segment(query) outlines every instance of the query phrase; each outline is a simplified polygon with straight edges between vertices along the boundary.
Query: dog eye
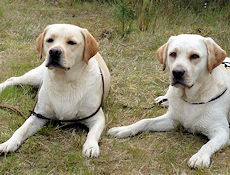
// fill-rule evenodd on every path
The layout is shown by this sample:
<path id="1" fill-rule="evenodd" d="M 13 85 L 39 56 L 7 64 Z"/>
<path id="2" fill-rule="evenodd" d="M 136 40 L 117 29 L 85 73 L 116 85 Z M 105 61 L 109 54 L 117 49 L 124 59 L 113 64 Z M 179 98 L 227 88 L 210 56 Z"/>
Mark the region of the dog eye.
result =
<path id="1" fill-rule="evenodd" d="M 176 52 L 172 52 L 171 54 L 170 52 L 170 56 L 175 58 L 177 56 Z"/>
<path id="2" fill-rule="evenodd" d="M 199 55 L 195 54 L 194 54 L 190 56 L 190 59 L 195 59 L 199 58 Z"/>
<path id="3" fill-rule="evenodd" d="M 71 45 L 76 45 L 77 43 L 73 41 L 68 41 L 67 43 Z"/>
<path id="4" fill-rule="evenodd" d="M 51 38 L 46 40 L 48 43 L 52 43 L 54 40 Z"/>

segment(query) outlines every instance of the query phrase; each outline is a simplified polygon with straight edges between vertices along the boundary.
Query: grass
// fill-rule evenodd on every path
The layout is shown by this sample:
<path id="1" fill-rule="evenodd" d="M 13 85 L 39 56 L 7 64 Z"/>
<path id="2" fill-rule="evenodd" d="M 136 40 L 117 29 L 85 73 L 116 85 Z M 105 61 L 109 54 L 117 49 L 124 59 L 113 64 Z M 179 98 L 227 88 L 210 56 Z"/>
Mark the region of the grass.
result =
<path id="1" fill-rule="evenodd" d="M 115 139 L 107 136 L 106 131 L 111 127 L 131 124 L 143 118 L 155 117 L 164 114 L 167 109 L 159 107 L 149 110 L 143 110 L 142 107 L 152 107 L 154 98 L 160 95 L 164 95 L 168 86 L 168 71 L 163 72 L 162 67 L 157 60 L 155 54 L 156 50 L 168 40 L 169 36 L 184 33 L 194 33 L 212 37 L 228 54 L 230 50 L 230 16 L 229 5 L 222 8 L 215 7 L 211 4 L 205 9 L 201 8 L 195 11 L 187 7 L 180 7 L 176 2 L 170 15 L 167 10 L 167 4 L 160 0 L 157 7 L 159 12 L 155 24 L 150 23 L 148 32 L 140 32 L 138 28 L 139 23 L 137 15 L 132 21 L 132 33 L 121 38 L 121 24 L 113 14 L 115 6 L 107 2 L 83 2 L 68 0 L 60 2 L 57 6 L 52 5 L 52 1 L 48 1 L 44 4 L 36 0 L 25 1 L 21 0 L 1 0 L 0 5 L 0 82 L 4 81 L 11 76 L 18 76 L 41 64 L 43 60 L 39 60 L 39 55 L 35 47 L 35 40 L 47 25 L 55 23 L 70 23 L 88 29 L 100 44 L 100 52 L 108 65 L 112 76 L 110 94 L 103 107 L 106 118 L 106 126 L 100 140 L 100 146 L 101 154 L 99 158 L 87 159 L 82 154 L 82 147 L 86 139 L 87 129 L 80 126 L 63 126 L 53 123 L 48 124 L 34 136 L 27 139 L 17 151 L 0 157 L 0 174 L 186 174 L 229 174 L 230 151 L 229 147 L 223 148 L 212 156 L 210 168 L 205 169 L 191 170 L 187 165 L 188 159 L 199 150 L 201 146 L 208 141 L 204 136 L 190 134 L 180 128 L 172 132 L 146 132 L 127 139 Z M 8 88 L 0 95 L 0 103 L 15 106 L 27 115 L 32 108 L 37 89 L 29 86 L 17 86 Z M 0 110 L 0 142 L 5 142 L 24 121 L 22 117 L 8 110 Z M 122 105 L 132 106 L 134 109 L 124 109 Z M 156 15 L 153 10 L 152 15 Z"/>

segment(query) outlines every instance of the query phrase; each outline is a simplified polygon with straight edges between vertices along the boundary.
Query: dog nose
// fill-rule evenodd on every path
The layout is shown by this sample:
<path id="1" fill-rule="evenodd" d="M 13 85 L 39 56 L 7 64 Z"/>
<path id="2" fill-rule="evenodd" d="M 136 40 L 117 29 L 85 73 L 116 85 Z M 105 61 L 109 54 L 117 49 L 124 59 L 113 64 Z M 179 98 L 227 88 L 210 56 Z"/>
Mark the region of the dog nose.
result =
<path id="1" fill-rule="evenodd" d="M 177 67 L 173 69 L 172 72 L 173 76 L 177 79 L 181 79 L 185 73 L 186 72 L 185 69 L 184 69 L 181 67 Z"/>
<path id="2" fill-rule="evenodd" d="M 52 56 L 56 56 L 57 57 L 61 55 L 62 54 L 62 50 L 59 48 L 58 48 L 54 47 L 56 48 L 51 48 L 49 51 L 49 55 Z"/>

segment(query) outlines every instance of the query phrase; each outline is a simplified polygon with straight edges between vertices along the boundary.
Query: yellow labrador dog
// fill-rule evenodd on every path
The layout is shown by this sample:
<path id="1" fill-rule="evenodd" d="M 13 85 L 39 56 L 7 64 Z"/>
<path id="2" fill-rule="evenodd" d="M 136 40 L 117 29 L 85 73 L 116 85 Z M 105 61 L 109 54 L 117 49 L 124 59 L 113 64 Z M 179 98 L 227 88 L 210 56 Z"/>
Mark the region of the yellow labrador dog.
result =
<path id="1" fill-rule="evenodd" d="M 25 122 L 13 135 L 9 140 L 0 145 L 0 152 L 8 152 L 15 151 L 22 143 L 26 139 L 34 134 L 50 119 L 68 122 L 79 122 L 86 125 L 89 129 L 86 141 L 83 146 L 83 153 L 88 157 L 98 157 L 100 152 L 98 142 L 101 134 L 104 128 L 105 120 L 101 105 L 102 102 L 106 97 L 109 91 L 110 81 L 110 73 L 104 61 L 98 52 L 98 44 L 90 33 L 85 29 L 73 25 L 63 24 L 54 24 L 48 26 L 41 35 L 37 38 L 36 43 L 37 50 L 40 52 L 40 56 L 45 55 L 45 61 L 38 67 L 32 70 L 20 77 L 13 77 L 0 84 L 0 91 L 3 91 L 6 87 L 19 84 L 28 85 L 41 85 L 36 104 L 34 110 L 29 118 Z"/>
<path id="2" fill-rule="evenodd" d="M 229 130 L 230 94 L 230 76 L 228 70 L 222 65 L 220 65 L 226 57 L 226 52 L 219 47 L 211 38 L 207 38 L 197 35 L 185 35 L 171 36 L 168 42 L 158 49 L 157 54 L 157 58 L 163 65 L 163 70 L 168 65 L 170 73 L 170 81 L 171 83 L 165 97 L 161 97 L 161 99 L 167 98 L 169 102 L 169 108 L 166 114 L 155 118 L 145 119 L 128 126 L 116 127 L 109 130 L 108 134 L 118 138 L 131 136 L 144 131 L 169 131 L 174 129 L 179 124 L 192 133 L 199 132 L 207 136 L 210 140 L 194 155 L 189 160 L 188 165 L 193 168 L 198 167 L 208 167 L 210 163 L 210 158 L 213 153 L 222 147 L 229 144 Z"/>

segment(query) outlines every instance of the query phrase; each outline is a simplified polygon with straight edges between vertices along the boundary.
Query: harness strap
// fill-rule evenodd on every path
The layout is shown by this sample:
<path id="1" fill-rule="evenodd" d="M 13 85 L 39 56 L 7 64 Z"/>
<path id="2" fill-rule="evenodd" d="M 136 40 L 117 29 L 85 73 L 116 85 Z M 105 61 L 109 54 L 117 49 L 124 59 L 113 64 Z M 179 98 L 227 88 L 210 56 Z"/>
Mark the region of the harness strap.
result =
<path id="1" fill-rule="evenodd" d="M 225 68 L 226 68 L 230 67 L 230 62 L 222 62 L 223 65 L 224 63 Z"/>
<path id="2" fill-rule="evenodd" d="M 227 90 L 226 88 L 224 91 L 224 92 L 216 97 L 215 97 L 207 102 L 193 103 L 191 103 L 187 101 L 184 99 L 183 100 L 188 103 L 191 104 L 197 105 L 204 104 L 211 102 L 221 97 Z"/>
<path id="3" fill-rule="evenodd" d="M 104 98 L 104 79 L 103 74 L 100 67 L 99 68 L 100 72 L 102 81 L 102 93 L 101 102 L 99 106 L 95 112 L 88 116 L 84 118 L 71 120 L 65 120 L 51 119 L 44 116 L 35 112 L 34 113 L 34 109 L 36 105 L 38 97 L 38 94 L 37 97 L 33 110 L 30 110 L 30 115 L 32 114 L 36 116 L 37 118 L 49 120 L 50 122 L 50 120 L 58 122 L 77 122 L 85 120 L 90 118 L 96 114 L 100 109 L 102 105 Z M 40 86 L 39 91 L 41 87 L 42 86 Z"/>
<path id="4" fill-rule="evenodd" d="M 191 103 L 187 101 L 184 99 L 183 100 L 188 103 L 196 105 L 205 104 L 213 101 L 221 97 L 227 90 L 226 88 L 224 92 L 223 90 L 223 93 L 219 95 L 216 97 L 215 97 L 207 102 L 193 103 Z M 222 62 L 222 63 L 225 67 L 226 68 L 230 67 L 230 62 Z"/>

